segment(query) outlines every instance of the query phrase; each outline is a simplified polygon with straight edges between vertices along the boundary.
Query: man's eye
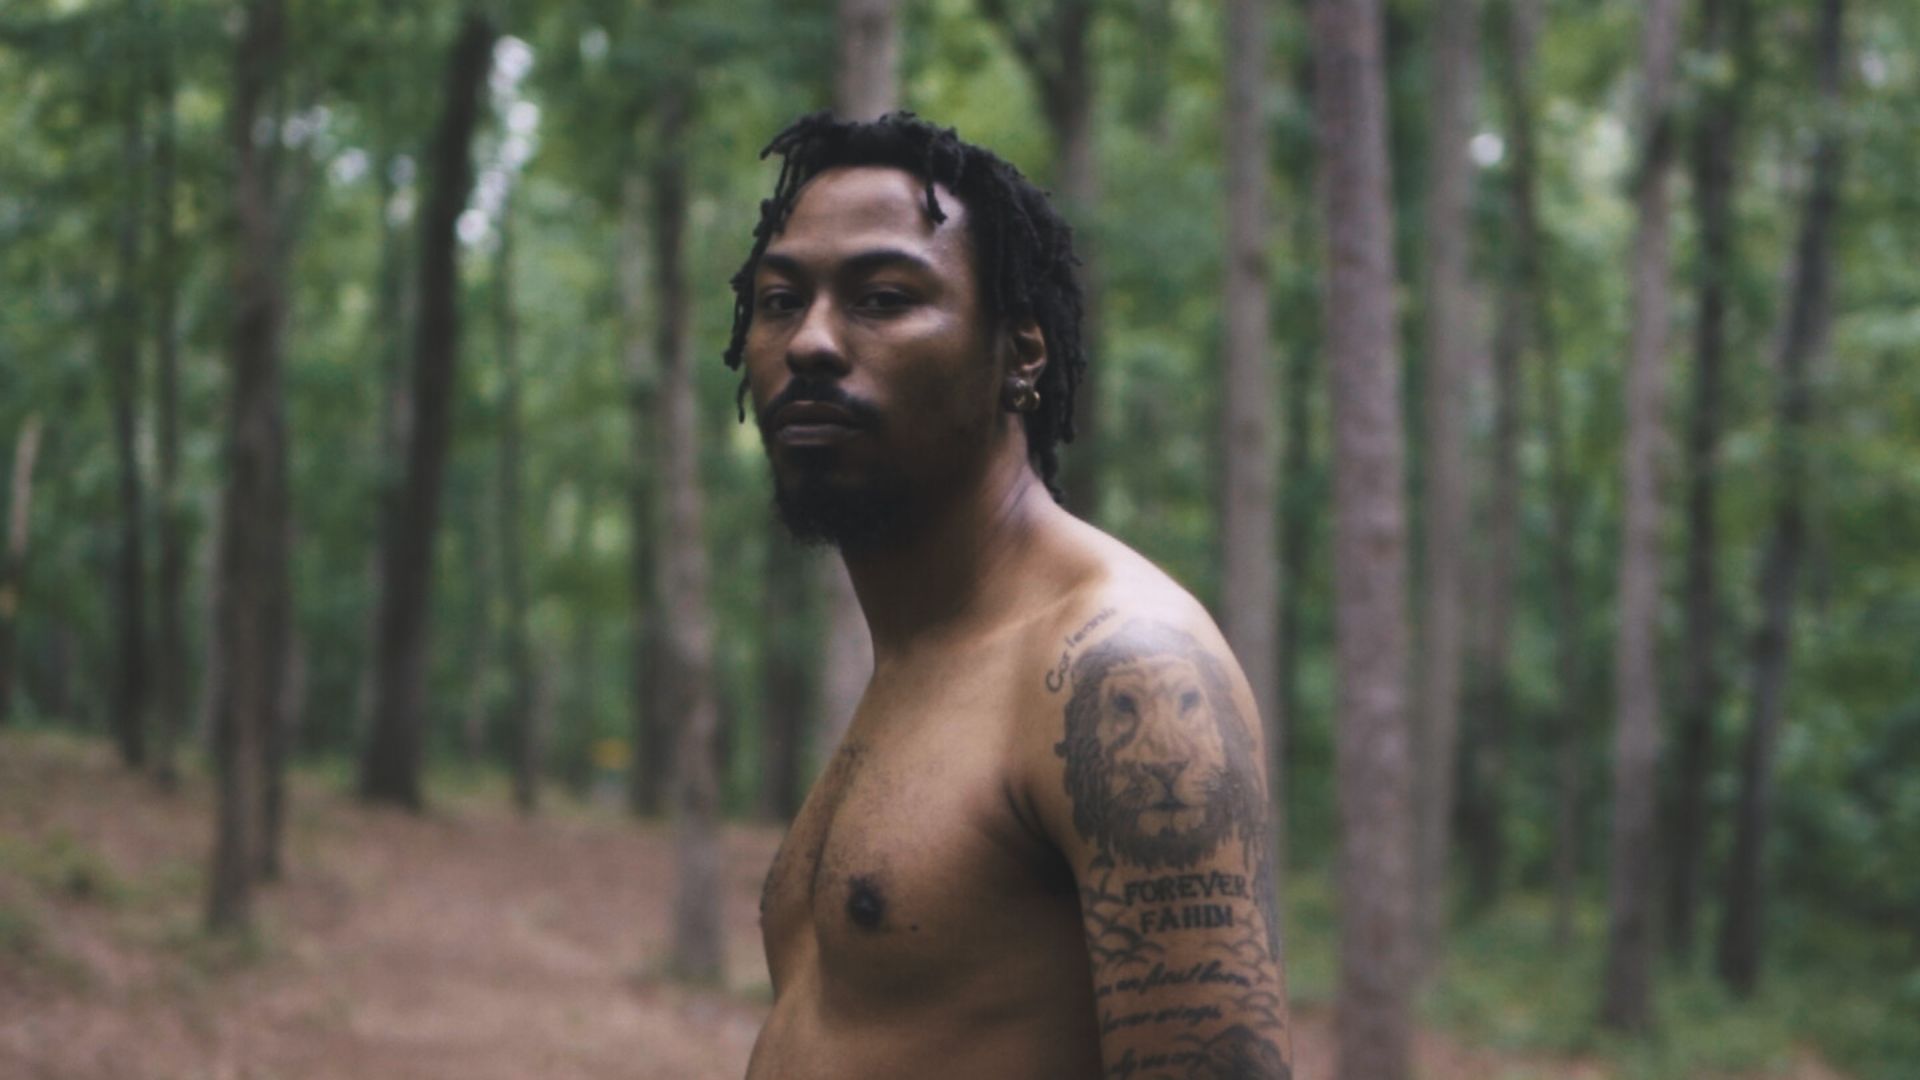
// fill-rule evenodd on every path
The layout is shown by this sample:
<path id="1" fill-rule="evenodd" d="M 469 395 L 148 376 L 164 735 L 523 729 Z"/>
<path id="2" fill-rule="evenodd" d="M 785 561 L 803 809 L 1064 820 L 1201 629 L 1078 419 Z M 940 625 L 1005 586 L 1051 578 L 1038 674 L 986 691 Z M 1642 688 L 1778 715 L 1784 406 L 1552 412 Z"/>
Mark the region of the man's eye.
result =
<path id="1" fill-rule="evenodd" d="M 760 294 L 757 305 L 759 311 L 766 314 L 784 314 L 793 312 L 799 308 L 800 300 L 794 293 L 784 290 L 770 290 Z"/>
<path id="2" fill-rule="evenodd" d="M 868 311 L 891 312 L 904 309 L 913 303 L 913 298 L 905 292 L 895 289 L 875 289 L 862 294 L 858 302 L 860 308 Z"/>

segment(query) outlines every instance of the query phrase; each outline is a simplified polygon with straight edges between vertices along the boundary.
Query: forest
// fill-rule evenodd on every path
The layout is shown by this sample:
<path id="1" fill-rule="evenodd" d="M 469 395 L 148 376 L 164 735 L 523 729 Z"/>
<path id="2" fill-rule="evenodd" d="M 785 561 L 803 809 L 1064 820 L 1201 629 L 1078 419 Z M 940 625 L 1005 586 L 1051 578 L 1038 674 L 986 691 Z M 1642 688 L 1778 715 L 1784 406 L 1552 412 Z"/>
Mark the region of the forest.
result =
<path id="1" fill-rule="evenodd" d="M 794 544 L 772 518 L 766 457 L 725 363 L 736 272 L 777 171 L 761 147 L 800 114 L 914 112 L 998 152 L 1048 191 L 1076 230 L 1090 360 L 1076 440 L 1062 451 L 1065 506 L 1154 560 L 1209 608 L 1245 669 L 1268 732 L 1299 1076 L 1915 1077 L 1920 1053 L 1920 365 L 1920 5 L 1825 0 L 683 0 L 7 0 L 0 8 L 0 1074 L 28 1076 L 740 1076 L 769 995 L 753 907 L 770 856 L 845 726 L 873 667 L 866 627 L 837 553 Z"/>

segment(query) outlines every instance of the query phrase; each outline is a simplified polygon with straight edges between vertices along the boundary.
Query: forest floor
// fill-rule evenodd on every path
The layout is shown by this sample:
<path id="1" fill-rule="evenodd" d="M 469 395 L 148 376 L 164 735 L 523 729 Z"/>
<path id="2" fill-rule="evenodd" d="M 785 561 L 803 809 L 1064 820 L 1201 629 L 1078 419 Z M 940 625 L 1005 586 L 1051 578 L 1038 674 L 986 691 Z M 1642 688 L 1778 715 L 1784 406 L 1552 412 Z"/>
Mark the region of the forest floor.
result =
<path id="1" fill-rule="evenodd" d="M 116 766 L 106 743 L 40 734 L 0 733 L 0 1076 L 10 1080 L 441 1080 L 608 1078 L 732 1080 L 741 1076 L 770 995 L 757 930 L 756 893 L 780 834 L 770 826 L 726 829 L 727 986 L 695 991 L 661 975 L 673 892 L 671 835 L 665 826 L 566 801 L 531 821 L 515 816 L 497 791 L 442 797 L 424 817 L 367 809 L 311 776 L 294 780 L 286 878 L 258 894 L 259 934 L 243 943 L 213 941 L 198 929 L 211 818 L 209 785 L 194 776 L 173 796 Z M 1604 1078 L 1616 1075 L 1601 1061 L 1514 1057 L 1423 1030 L 1420 1075 L 1431 1078 Z M 1332 1024 L 1325 1008 L 1297 1012 L 1297 1076 L 1331 1077 Z M 1820 1080 L 1839 1077 L 1810 1059 L 1769 1077 Z"/>

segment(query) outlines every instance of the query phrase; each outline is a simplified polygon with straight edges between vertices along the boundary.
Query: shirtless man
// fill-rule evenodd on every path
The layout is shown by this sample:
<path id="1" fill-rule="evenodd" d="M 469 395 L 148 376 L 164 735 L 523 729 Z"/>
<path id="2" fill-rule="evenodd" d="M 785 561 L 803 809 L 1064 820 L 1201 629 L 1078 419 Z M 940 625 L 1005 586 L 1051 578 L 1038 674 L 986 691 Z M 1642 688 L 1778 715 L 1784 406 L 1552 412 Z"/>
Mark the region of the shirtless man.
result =
<path id="1" fill-rule="evenodd" d="M 738 303 L 729 362 L 738 365 L 769 455 L 780 514 L 797 536 L 839 544 L 872 634 L 876 669 L 843 741 L 794 822 L 765 882 L 761 915 L 775 1001 L 748 1068 L 751 1080 L 1290 1078 L 1290 1034 L 1280 952 L 1261 727 L 1244 678 L 1204 608 L 1143 557 L 1064 511 L 1050 493 L 1056 442 L 1071 437 L 1071 398 L 1082 365 L 1070 235 L 1043 195 L 998 157 L 901 113 L 866 125 L 809 116 L 774 140 L 786 165 L 735 287 Z"/>

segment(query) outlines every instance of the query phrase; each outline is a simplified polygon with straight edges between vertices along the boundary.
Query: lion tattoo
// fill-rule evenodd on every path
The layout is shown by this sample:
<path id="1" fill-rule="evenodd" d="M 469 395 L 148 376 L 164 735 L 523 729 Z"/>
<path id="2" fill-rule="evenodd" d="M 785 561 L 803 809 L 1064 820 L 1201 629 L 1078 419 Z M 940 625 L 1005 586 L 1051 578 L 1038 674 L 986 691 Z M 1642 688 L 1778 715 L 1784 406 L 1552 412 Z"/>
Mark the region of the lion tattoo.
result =
<path id="1" fill-rule="evenodd" d="M 1066 762 L 1066 786 L 1073 805 L 1075 826 L 1110 858 L 1120 858 L 1146 869 L 1189 867 L 1214 851 L 1223 841 L 1265 819 L 1251 738 L 1235 707 L 1226 673 L 1190 636 L 1168 627 L 1138 622 L 1080 656 L 1072 668 L 1073 692 L 1066 706 L 1066 735 L 1054 750 Z"/>

